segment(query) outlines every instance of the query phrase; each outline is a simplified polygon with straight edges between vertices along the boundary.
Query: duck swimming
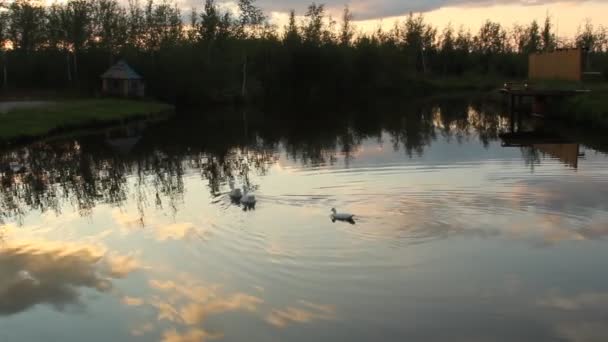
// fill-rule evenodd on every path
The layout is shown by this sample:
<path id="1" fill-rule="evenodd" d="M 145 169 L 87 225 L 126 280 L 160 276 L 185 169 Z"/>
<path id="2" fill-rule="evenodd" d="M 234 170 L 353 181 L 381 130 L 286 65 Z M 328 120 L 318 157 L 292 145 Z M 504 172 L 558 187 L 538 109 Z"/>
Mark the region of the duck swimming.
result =
<path id="1" fill-rule="evenodd" d="M 242 197 L 240 200 L 241 204 L 247 209 L 251 209 L 254 208 L 257 201 L 255 195 L 251 193 L 247 192 L 242 196 Z"/>
<path id="2" fill-rule="evenodd" d="M 25 168 L 22 164 L 15 162 L 10 162 L 9 165 L 10 170 L 14 173 L 19 173 L 25 170 Z"/>
<path id="3" fill-rule="evenodd" d="M 235 188 L 234 190 L 233 188 L 229 194 L 230 199 L 237 202 L 241 200 L 243 196 L 242 192 L 240 188 Z"/>
<path id="4" fill-rule="evenodd" d="M 354 218 L 355 215 L 348 213 L 338 213 L 335 208 L 331 208 L 332 213 L 330 216 L 332 222 L 339 221 L 349 222 L 349 223 L 353 224 L 355 223 Z"/>
<path id="5" fill-rule="evenodd" d="M 243 194 L 240 188 L 235 188 L 233 179 L 230 179 L 229 182 L 229 186 L 231 190 L 229 194 L 230 199 L 234 202 L 238 203 L 241 199 L 243 196 Z"/>

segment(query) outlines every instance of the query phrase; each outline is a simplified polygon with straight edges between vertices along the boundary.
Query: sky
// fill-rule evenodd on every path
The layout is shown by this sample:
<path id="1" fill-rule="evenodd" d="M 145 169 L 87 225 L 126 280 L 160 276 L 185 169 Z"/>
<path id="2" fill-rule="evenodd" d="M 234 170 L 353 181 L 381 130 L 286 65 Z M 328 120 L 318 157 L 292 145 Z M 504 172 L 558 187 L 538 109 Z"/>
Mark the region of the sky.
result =
<path id="1" fill-rule="evenodd" d="M 542 22 L 548 14 L 553 20 L 559 37 L 572 37 L 585 22 L 589 20 L 596 26 L 608 27 L 608 0 L 257 0 L 256 4 L 268 14 L 271 22 L 281 28 L 287 23 L 289 10 L 294 9 L 299 16 L 303 15 L 309 5 L 313 2 L 325 5 L 326 11 L 336 19 L 340 18 L 345 5 L 349 6 L 354 15 L 354 20 L 359 31 L 368 32 L 375 30 L 380 26 L 386 29 L 392 28 L 396 20 L 403 20 L 409 12 L 424 13 L 425 20 L 441 30 L 449 24 L 456 28 L 462 27 L 476 31 L 488 19 L 498 22 L 508 27 L 518 24 L 528 24 L 534 20 Z M 188 16 L 192 8 L 202 9 L 205 0 L 174 0 L 182 10 L 183 16 Z M 237 10 L 237 0 L 216 0 L 220 7 L 226 10 Z M 62 2 L 67 0 L 42 0 L 49 4 L 57 1 Z M 129 0 L 118 0 L 126 5 Z M 164 0 L 154 0 L 159 3 Z M 141 4 L 147 0 L 140 0 Z"/>
<path id="2" fill-rule="evenodd" d="M 597 26 L 601 25 L 608 26 L 608 0 L 595 0 L 591 1 L 579 0 L 562 1 L 556 0 L 349 0 L 316 0 L 317 3 L 324 3 L 329 13 L 336 18 L 340 16 L 344 6 L 348 5 L 354 14 L 357 27 L 363 31 L 375 30 L 379 25 L 389 29 L 397 19 L 401 20 L 410 12 L 419 12 L 424 13 L 426 20 L 440 28 L 445 27 L 449 22 L 455 27 L 463 26 L 474 31 L 478 29 L 485 20 L 490 19 L 511 27 L 514 23 L 527 24 L 534 20 L 543 21 L 548 14 L 557 25 L 558 35 L 563 36 L 571 36 L 575 34 L 578 28 L 588 20 Z M 295 9 L 298 14 L 304 14 L 306 7 L 314 0 L 258 0 L 257 4 L 270 14 L 271 20 L 281 26 L 287 21 L 287 14 L 290 9 Z M 219 1 L 229 8 L 234 6 L 234 2 L 226 1 Z M 181 0 L 187 3 L 200 0 Z"/>

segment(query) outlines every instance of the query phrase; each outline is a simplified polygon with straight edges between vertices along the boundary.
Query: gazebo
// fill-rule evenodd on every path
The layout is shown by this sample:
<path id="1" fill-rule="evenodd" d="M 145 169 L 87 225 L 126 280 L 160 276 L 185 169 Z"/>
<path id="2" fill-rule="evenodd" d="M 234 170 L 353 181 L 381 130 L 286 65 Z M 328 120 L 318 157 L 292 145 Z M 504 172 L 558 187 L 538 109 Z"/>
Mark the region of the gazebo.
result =
<path id="1" fill-rule="evenodd" d="M 136 73 L 123 59 L 110 68 L 104 73 L 101 75 L 102 83 L 102 90 L 103 94 L 107 95 L 125 97 L 143 97 L 145 88 L 143 77 Z"/>

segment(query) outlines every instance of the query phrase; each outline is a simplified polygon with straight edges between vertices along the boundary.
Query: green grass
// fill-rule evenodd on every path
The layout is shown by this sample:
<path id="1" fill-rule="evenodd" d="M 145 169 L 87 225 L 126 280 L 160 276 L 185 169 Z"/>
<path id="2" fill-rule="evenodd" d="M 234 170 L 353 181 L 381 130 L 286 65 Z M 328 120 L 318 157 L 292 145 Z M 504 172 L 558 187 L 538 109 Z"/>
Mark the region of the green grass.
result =
<path id="1" fill-rule="evenodd" d="M 505 81 L 504 77 L 489 74 L 489 75 L 466 74 L 461 76 L 455 77 L 431 78 L 427 80 L 436 92 L 468 91 L 489 91 L 501 88 Z"/>
<path id="2" fill-rule="evenodd" d="M 585 86 L 592 91 L 587 94 L 570 97 L 558 102 L 552 110 L 561 118 L 584 124 L 588 124 L 600 128 L 608 128 L 608 83 L 592 83 Z"/>
<path id="3" fill-rule="evenodd" d="M 128 100 L 124 99 L 80 99 L 76 100 L 65 100 L 52 103 L 41 107 L 13 109 L 6 113 L 0 113 L 0 139 L 8 140 L 20 138 L 30 138 L 48 135 L 62 130 L 86 127 L 123 121 L 137 117 L 144 117 L 172 110 L 173 106 L 157 102 Z"/>

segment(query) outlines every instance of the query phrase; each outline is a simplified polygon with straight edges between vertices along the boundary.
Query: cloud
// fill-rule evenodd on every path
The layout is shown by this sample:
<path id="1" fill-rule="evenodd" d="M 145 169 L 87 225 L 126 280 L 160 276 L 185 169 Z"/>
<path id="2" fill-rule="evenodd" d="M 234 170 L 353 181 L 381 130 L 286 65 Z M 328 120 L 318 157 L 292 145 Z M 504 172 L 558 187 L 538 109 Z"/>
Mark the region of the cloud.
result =
<path id="1" fill-rule="evenodd" d="M 210 334 L 205 331 L 201 329 L 189 329 L 186 333 L 182 334 L 178 333 L 176 329 L 172 329 L 165 331 L 161 342 L 203 342 L 212 339 L 221 338 L 223 335 L 214 334 Z"/>
<path id="2" fill-rule="evenodd" d="M 315 2 L 325 4 L 327 11 L 335 17 L 339 16 L 344 6 L 348 4 L 354 14 L 356 20 L 361 20 L 378 19 L 404 15 L 410 12 L 425 12 L 438 9 L 442 7 L 455 6 L 485 6 L 501 4 L 514 4 L 526 6 L 547 4 L 561 2 L 558 0 L 349 0 L 326 0 Z M 257 3 L 266 13 L 271 14 L 274 12 L 286 13 L 293 8 L 299 14 L 304 15 L 308 6 L 314 1 L 300 0 L 285 0 L 280 2 L 272 0 L 258 0 Z M 200 7 L 198 2 L 191 0 L 187 0 L 182 4 L 186 7 Z M 222 1 L 223 7 L 229 9 L 235 7 L 236 1 Z M 586 0 L 573 0 L 570 2 L 583 2 Z"/>
<path id="3" fill-rule="evenodd" d="M 551 291 L 549 294 L 537 301 L 538 306 L 556 311 L 550 316 L 557 317 L 553 327 L 560 338 L 569 341 L 603 341 L 608 335 L 608 326 L 605 321 L 608 305 L 608 292 L 585 292 L 568 295 L 561 294 L 559 291 Z"/>
<path id="4" fill-rule="evenodd" d="M 221 337 L 221 333 L 208 333 L 200 328 L 210 315 L 236 311 L 247 312 L 256 311 L 258 306 L 264 301 L 257 297 L 244 293 L 224 294 L 219 285 L 204 286 L 194 282 L 183 282 L 177 283 L 172 281 L 150 280 L 150 287 L 160 293 L 148 302 L 157 310 L 157 320 L 162 321 L 168 321 L 184 327 L 189 327 L 194 329 L 183 335 L 174 330 L 165 331 L 164 341 L 184 341 L 199 340 L 191 338 L 198 337 L 210 338 Z"/>
<path id="5" fill-rule="evenodd" d="M 25 311 L 39 304 L 47 304 L 58 310 L 63 310 L 66 306 L 80 304 L 81 289 L 86 288 L 93 289 L 99 292 L 108 292 L 112 287 L 112 280 L 125 277 L 137 268 L 137 264 L 131 261 L 126 269 L 119 264 L 124 260 L 122 256 L 116 254 L 110 255 L 101 247 L 93 245 L 84 245 L 56 242 L 41 241 L 39 242 L 8 242 L 0 252 L 0 315 L 10 315 Z"/>
<path id="6" fill-rule="evenodd" d="M 122 278 L 136 270 L 142 267 L 134 254 L 126 255 L 122 255 L 114 253 L 110 253 L 106 256 L 107 261 L 105 265 L 106 272 L 113 277 L 118 278 Z"/>
<path id="7" fill-rule="evenodd" d="M 567 341 L 578 342 L 601 341 L 605 341 L 608 334 L 608 325 L 602 320 L 601 321 L 569 323 L 563 324 L 557 327 L 558 334 L 563 337 L 563 340 Z"/>
<path id="8" fill-rule="evenodd" d="M 239 293 L 220 299 L 215 299 L 205 303 L 191 303 L 185 306 L 181 310 L 181 316 L 184 322 L 191 325 L 202 323 L 208 315 L 218 313 L 232 311 L 247 311 L 252 312 L 256 310 L 256 306 L 263 301 L 262 300 L 253 296 L 241 293 Z"/>
<path id="9" fill-rule="evenodd" d="M 126 296 L 122 298 L 121 302 L 126 305 L 129 306 L 140 306 L 144 304 L 144 300 L 140 298 Z"/>
<path id="10" fill-rule="evenodd" d="M 141 228 L 145 226 L 142 218 L 140 215 L 135 215 L 127 213 L 119 209 L 113 209 L 111 213 L 112 218 L 117 225 L 124 228 L 131 229 Z"/>
<path id="11" fill-rule="evenodd" d="M 181 240 L 190 238 L 198 235 L 197 231 L 194 225 L 191 223 L 185 222 L 187 223 L 178 223 L 160 226 L 156 230 L 156 238 L 158 241 L 175 240 Z"/>
<path id="12" fill-rule="evenodd" d="M 291 324 L 300 323 L 308 323 L 315 320 L 331 320 L 335 319 L 335 309 L 331 306 L 317 304 L 306 301 L 299 301 L 297 306 L 292 306 L 282 309 L 273 310 L 265 319 L 267 323 L 279 328 L 283 328 Z"/>
<path id="13" fill-rule="evenodd" d="M 156 240 L 160 241 L 175 240 L 182 240 L 204 235 L 209 232 L 197 229 L 192 222 L 182 222 L 180 223 L 166 224 L 148 224 L 149 228 L 153 226 Z M 122 232 L 126 234 L 144 227 L 144 220 L 138 215 L 130 214 L 115 208 L 111 214 L 113 220 L 115 224 L 122 228 Z"/>
<path id="14" fill-rule="evenodd" d="M 538 304 L 543 307 L 563 310 L 574 311 L 597 308 L 608 308 L 608 293 L 582 293 L 571 296 L 565 296 L 557 294 L 552 294 L 538 301 Z"/>
<path id="15" fill-rule="evenodd" d="M 608 239 L 608 218 L 605 214 L 608 209 L 608 203 L 603 199 L 608 198 L 608 182 L 596 178 L 580 175 L 575 178 L 550 177 L 516 179 L 499 191 L 492 189 L 474 189 L 470 191 L 438 191 L 428 192 L 414 187 L 400 192 L 398 196 L 379 196 L 368 202 L 354 202 L 344 209 L 356 213 L 361 223 L 374 226 L 374 229 L 351 229 L 341 226 L 336 227 L 347 233 L 358 235 L 361 239 L 372 240 L 376 239 L 389 240 L 394 244 L 417 244 L 456 236 L 487 239 L 505 239 L 526 242 L 539 247 L 550 246 L 569 241 L 586 241 Z"/>
<path id="16" fill-rule="evenodd" d="M 207 318 L 212 315 L 228 312 L 255 312 L 263 300 L 257 297 L 244 293 L 225 294 L 219 285 L 204 285 L 195 281 L 182 279 L 179 283 L 173 281 L 149 280 L 150 287 L 159 293 L 146 303 L 157 310 L 157 320 L 172 322 L 177 326 L 165 331 L 162 341 L 173 342 L 203 341 L 223 337 L 223 332 L 210 332 L 202 328 Z M 176 327 L 188 329 L 185 332 L 179 332 Z"/>
<path id="17" fill-rule="evenodd" d="M 154 330 L 154 325 L 151 323 L 146 323 L 132 329 L 131 331 L 131 335 L 136 336 L 142 336 Z"/>

